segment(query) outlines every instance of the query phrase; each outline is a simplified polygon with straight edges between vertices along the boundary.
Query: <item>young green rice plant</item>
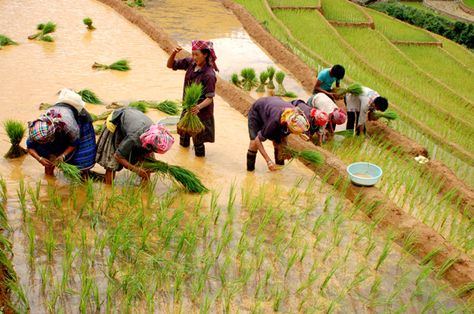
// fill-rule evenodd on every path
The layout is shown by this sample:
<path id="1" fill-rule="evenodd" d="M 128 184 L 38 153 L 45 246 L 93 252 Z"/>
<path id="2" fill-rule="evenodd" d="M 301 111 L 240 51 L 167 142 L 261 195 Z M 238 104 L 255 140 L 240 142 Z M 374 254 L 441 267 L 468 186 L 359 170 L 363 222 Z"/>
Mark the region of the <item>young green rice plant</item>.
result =
<path id="1" fill-rule="evenodd" d="M 440 267 L 438 271 L 437 276 L 438 279 L 442 278 L 444 274 L 448 271 L 451 266 L 458 261 L 458 258 L 456 257 L 450 257 L 452 258 L 448 258 Z"/>
<path id="2" fill-rule="evenodd" d="M 286 278 L 289 272 L 293 266 L 296 262 L 298 258 L 298 253 L 295 249 L 295 251 L 290 257 L 287 262 L 286 268 L 285 270 L 284 277 Z"/>
<path id="3" fill-rule="evenodd" d="M 268 67 L 267 67 L 266 71 L 268 74 L 268 80 L 267 89 L 272 90 L 276 89 L 273 81 L 274 76 L 276 71 L 274 67 L 270 66 Z"/>
<path id="4" fill-rule="evenodd" d="M 232 73 L 230 81 L 231 81 L 231 83 L 240 88 L 242 88 L 241 82 L 237 73 Z"/>
<path id="5" fill-rule="evenodd" d="M 282 96 L 289 98 L 297 98 L 298 96 L 297 94 L 291 91 L 286 91 L 284 95 Z"/>
<path id="6" fill-rule="evenodd" d="M 128 2 L 127 0 L 127 5 L 131 7 L 145 7 L 145 5 L 144 0 L 129 0 Z"/>
<path id="7" fill-rule="evenodd" d="M 128 106 L 137 110 L 141 111 L 142 113 L 146 113 L 148 110 L 148 105 L 146 101 L 133 101 L 135 102 L 130 102 Z"/>
<path id="8" fill-rule="evenodd" d="M 19 200 L 21 212 L 22 212 L 22 218 L 24 222 L 26 221 L 28 213 L 27 211 L 26 198 L 27 190 L 25 184 L 23 180 L 20 180 L 19 183 L 19 188 L 17 191 L 17 195 Z"/>
<path id="9" fill-rule="evenodd" d="M 400 118 L 399 117 L 397 113 L 393 111 L 388 110 L 384 112 L 378 111 L 374 111 L 372 114 L 376 119 L 383 118 L 387 120 L 388 121 L 396 120 Z"/>
<path id="10" fill-rule="evenodd" d="M 185 94 L 183 102 L 183 109 L 185 111 L 177 125 L 178 134 L 182 135 L 187 134 L 191 136 L 201 133 L 205 128 L 199 117 L 190 111 L 197 105 L 202 95 L 203 89 L 203 85 L 199 84 L 192 83 L 191 85 L 185 88 Z"/>
<path id="11" fill-rule="evenodd" d="M 351 94 L 357 96 L 361 95 L 363 92 L 362 85 L 359 83 L 354 83 L 344 88 L 339 88 L 336 92 L 336 94 L 340 97 L 342 97 L 347 94 Z"/>
<path id="12" fill-rule="evenodd" d="M 426 255 L 420 262 L 421 265 L 424 265 L 432 261 L 432 259 L 438 255 L 442 250 L 442 248 L 435 248 Z"/>
<path id="13" fill-rule="evenodd" d="M 54 236 L 54 232 L 52 226 L 49 226 L 47 235 L 46 236 L 44 242 L 45 247 L 47 255 L 48 261 L 51 262 L 53 261 L 55 247 L 56 245 L 56 241 Z"/>
<path id="14" fill-rule="evenodd" d="M 86 25 L 88 30 L 93 30 L 97 29 L 93 26 L 93 22 L 91 18 L 89 17 L 87 17 L 83 19 L 84 26 L 85 25 Z"/>
<path id="15" fill-rule="evenodd" d="M 31 217 L 30 216 L 27 220 L 27 224 L 28 248 L 28 257 L 30 265 L 34 265 L 35 253 L 35 237 L 36 237 L 35 233 L 35 229 L 34 229 Z"/>
<path id="16" fill-rule="evenodd" d="M 81 173 L 78 167 L 67 163 L 63 161 L 59 162 L 58 162 L 56 166 L 57 166 L 59 170 L 63 172 L 64 176 L 72 182 L 75 183 L 80 183 L 82 179 Z"/>
<path id="17" fill-rule="evenodd" d="M 338 264 L 340 263 L 335 263 L 329 272 L 326 276 L 321 285 L 319 290 L 322 294 L 324 291 L 324 290 L 327 286 L 329 282 L 335 273 L 341 265 Z"/>
<path id="18" fill-rule="evenodd" d="M 93 69 L 102 70 L 106 70 L 111 69 L 109 70 L 124 71 L 128 71 L 132 68 L 130 68 L 128 60 L 124 59 L 121 59 L 109 65 L 102 64 L 95 62 L 92 66 Z"/>
<path id="19" fill-rule="evenodd" d="M 315 166 L 321 165 L 325 162 L 321 154 L 313 150 L 301 150 L 299 151 L 289 147 L 290 146 L 285 146 L 284 151 L 292 157 L 290 158 L 300 158 L 310 163 Z"/>
<path id="20" fill-rule="evenodd" d="M 259 76 L 260 82 L 259 86 L 257 87 L 256 92 L 260 93 L 264 93 L 265 91 L 265 85 L 267 84 L 266 82 L 269 76 L 267 71 L 262 71 Z"/>
<path id="21" fill-rule="evenodd" d="M 15 120 L 9 120 L 4 121 L 3 126 L 9 138 L 11 145 L 10 149 L 4 156 L 5 158 L 10 159 L 21 157 L 28 152 L 23 148 L 20 145 L 26 131 L 26 128 L 22 122 Z"/>
<path id="22" fill-rule="evenodd" d="M 151 108 L 153 108 L 163 112 L 170 115 L 175 115 L 179 114 L 180 110 L 177 103 L 171 100 L 164 100 L 164 101 L 157 103 L 159 102 L 149 102 L 148 105 Z"/>
<path id="23" fill-rule="evenodd" d="M 276 92 L 275 95 L 280 96 L 284 96 L 287 92 L 283 84 L 283 82 L 285 78 L 285 73 L 281 71 L 277 71 L 275 75 L 276 82 L 277 80 L 278 87 Z"/>
<path id="24" fill-rule="evenodd" d="M 2 47 L 10 45 L 17 45 L 19 44 L 12 40 L 8 37 L 4 35 L 0 34 L 0 49 L 1 51 Z"/>
<path id="25" fill-rule="evenodd" d="M 393 241 L 392 236 L 389 236 L 385 242 L 383 249 L 377 261 L 375 268 L 375 270 L 378 270 L 389 254 L 390 252 Z"/>
<path id="26" fill-rule="evenodd" d="M 243 89 L 247 91 L 250 91 L 259 84 L 257 79 L 255 70 L 252 68 L 245 68 L 241 70 L 242 82 Z"/>
<path id="27" fill-rule="evenodd" d="M 56 24 L 50 21 L 45 24 L 41 24 L 37 25 L 37 30 L 40 31 L 35 34 L 28 36 L 28 39 L 32 40 L 34 39 L 42 41 L 51 42 L 55 41 L 54 40 L 49 34 L 55 32 L 56 28 Z"/>
<path id="28" fill-rule="evenodd" d="M 187 191 L 195 193 L 201 193 L 209 191 L 202 183 L 198 177 L 191 171 L 186 169 L 179 166 L 171 165 L 161 161 L 151 159 L 147 159 L 143 164 L 143 167 L 151 170 L 151 171 L 160 173 L 171 177 L 178 183 L 184 187 Z"/>
<path id="29" fill-rule="evenodd" d="M 472 283 L 469 283 L 456 290 L 455 294 L 459 297 L 461 297 L 465 295 L 471 291 L 474 290 L 474 282 L 470 282 Z"/>
<path id="30" fill-rule="evenodd" d="M 83 101 L 84 101 L 91 104 L 103 104 L 103 101 L 91 90 L 87 89 L 83 89 L 78 92 L 79 95 L 81 95 Z"/>

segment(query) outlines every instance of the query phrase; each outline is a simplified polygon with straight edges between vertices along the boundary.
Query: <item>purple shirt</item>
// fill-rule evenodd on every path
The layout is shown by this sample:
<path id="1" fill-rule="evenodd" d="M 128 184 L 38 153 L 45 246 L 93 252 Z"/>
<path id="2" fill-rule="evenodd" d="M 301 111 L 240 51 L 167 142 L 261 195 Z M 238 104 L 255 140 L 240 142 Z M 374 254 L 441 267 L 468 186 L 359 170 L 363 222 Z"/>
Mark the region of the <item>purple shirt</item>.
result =
<path id="1" fill-rule="evenodd" d="M 289 134 L 288 128 L 280 123 L 281 116 L 284 110 L 288 108 L 294 108 L 294 106 L 278 97 L 262 97 L 255 102 L 250 110 L 248 118 L 251 119 L 257 130 L 257 135 L 262 142 L 268 139 L 273 141 L 280 142 L 282 138 L 288 136 Z"/>
<path id="2" fill-rule="evenodd" d="M 183 100 L 184 98 L 184 92 L 185 88 L 193 83 L 201 83 L 203 87 L 203 93 L 199 99 L 198 104 L 207 98 L 211 98 L 211 99 L 215 96 L 216 76 L 214 69 L 209 65 L 207 64 L 202 68 L 195 71 L 196 63 L 191 57 L 186 58 L 175 60 L 173 66 L 173 70 L 185 70 L 186 72 L 184 81 L 183 94 Z M 205 120 L 209 119 L 213 117 L 213 110 L 214 104 L 212 100 L 211 104 L 200 110 L 198 116 L 201 120 Z"/>

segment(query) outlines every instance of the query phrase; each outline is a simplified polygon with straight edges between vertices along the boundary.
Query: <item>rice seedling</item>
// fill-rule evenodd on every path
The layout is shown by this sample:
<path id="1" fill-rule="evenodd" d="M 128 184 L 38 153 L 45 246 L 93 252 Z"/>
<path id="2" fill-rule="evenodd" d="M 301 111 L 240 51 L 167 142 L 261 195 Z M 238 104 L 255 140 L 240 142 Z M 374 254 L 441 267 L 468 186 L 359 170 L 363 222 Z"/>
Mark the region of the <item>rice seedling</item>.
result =
<path id="1" fill-rule="evenodd" d="M 277 71 L 279 72 L 276 72 L 275 77 L 278 87 L 276 92 L 275 95 L 280 96 L 284 96 L 287 92 L 283 84 L 284 79 L 285 77 L 285 73 L 281 71 Z"/>
<path id="2" fill-rule="evenodd" d="M 93 30 L 97 29 L 93 26 L 93 22 L 91 18 L 89 17 L 87 17 L 83 19 L 83 24 L 86 25 L 88 30 Z"/>
<path id="3" fill-rule="evenodd" d="M 26 131 L 26 128 L 22 122 L 15 120 L 9 120 L 4 121 L 3 126 L 9 138 L 11 145 L 10 149 L 4 156 L 5 158 L 10 159 L 21 157 L 28 152 L 23 148 L 20 145 Z"/>
<path id="4" fill-rule="evenodd" d="M 142 111 L 140 112 L 146 113 L 148 110 L 148 106 L 146 101 L 133 101 L 135 102 L 130 102 L 128 106 L 137 110 Z"/>
<path id="5" fill-rule="evenodd" d="M 443 276 L 454 263 L 458 261 L 458 258 L 456 257 L 450 257 L 452 258 L 448 258 L 440 267 L 438 271 L 437 276 L 438 279 L 443 277 Z"/>
<path id="6" fill-rule="evenodd" d="M 240 88 L 242 87 L 241 82 L 237 73 L 232 73 L 230 81 L 231 83 Z"/>
<path id="7" fill-rule="evenodd" d="M 324 160 L 321 154 L 320 155 L 317 151 L 311 150 L 303 150 L 299 151 L 291 148 L 287 145 L 284 149 L 285 153 L 289 154 L 293 159 L 296 158 L 300 158 L 309 163 L 315 166 L 322 165 L 324 162 Z"/>
<path id="8" fill-rule="evenodd" d="M 2 47 L 10 45 L 18 45 L 18 43 L 17 43 L 8 37 L 4 35 L 0 34 L 0 49 L 1 51 Z"/>
<path id="9" fill-rule="evenodd" d="M 144 0 L 129 0 L 128 2 L 127 0 L 127 5 L 131 7 L 145 7 L 145 5 Z"/>
<path id="10" fill-rule="evenodd" d="M 389 236 L 385 242 L 383 249 L 377 261 L 375 268 L 375 270 L 378 270 L 389 254 L 393 241 L 392 236 Z"/>
<path id="11" fill-rule="evenodd" d="M 95 125 L 94 127 L 94 131 L 96 135 L 100 134 L 103 130 L 105 126 L 104 124 L 98 124 L 100 125 Z"/>
<path id="12" fill-rule="evenodd" d="M 435 248 L 426 255 L 420 262 L 421 265 L 424 265 L 432 261 L 432 259 L 438 255 L 442 250 L 442 248 Z"/>
<path id="13" fill-rule="evenodd" d="M 376 111 L 375 111 L 372 113 L 374 117 L 378 119 L 381 118 L 387 119 L 389 121 L 399 119 L 399 117 L 397 113 L 393 111 L 388 110 L 384 112 Z"/>
<path id="14" fill-rule="evenodd" d="M 268 80 L 267 89 L 272 90 L 276 89 L 273 81 L 274 76 L 276 71 L 274 67 L 270 66 L 268 67 L 267 67 L 266 71 L 268 74 Z"/>
<path id="15" fill-rule="evenodd" d="M 63 161 L 61 161 L 56 165 L 60 171 L 62 171 L 65 177 L 74 183 L 78 183 L 82 181 L 82 178 L 81 173 L 78 167 L 67 163 Z"/>
<path id="16" fill-rule="evenodd" d="M 337 89 L 336 94 L 340 97 L 342 97 L 347 94 L 351 94 L 357 96 L 361 95 L 363 92 L 362 85 L 359 83 L 354 83 L 352 84 L 351 84 L 345 88 L 341 88 Z"/>
<path id="17" fill-rule="evenodd" d="M 291 91 L 286 91 L 284 95 L 281 95 L 288 98 L 297 98 L 298 96 L 297 94 Z"/>
<path id="18" fill-rule="evenodd" d="M 472 282 L 465 285 L 460 288 L 457 289 L 456 292 L 455 292 L 458 297 L 462 297 L 463 296 L 467 293 L 473 290 L 474 290 L 474 282 Z"/>
<path id="19" fill-rule="evenodd" d="M 177 125 L 178 134 L 182 135 L 187 134 L 191 136 L 201 133 L 205 128 L 203 124 L 197 115 L 192 113 L 191 111 L 197 104 L 202 95 L 203 88 L 201 84 L 196 84 L 194 83 L 189 86 L 185 88 L 185 94 L 183 102 L 183 109 L 185 112 L 180 120 Z"/>
<path id="20" fill-rule="evenodd" d="M 128 60 L 122 59 L 121 59 L 109 65 L 102 64 L 95 62 L 92 66 L 93 69 L 102 70 L 106 70 L 111 69 L 109 70 L 124 71 L 128 71 L 132 68 L 130 68 Z"/>
<path id="21" fill-rule="evenodd" d="M 337 271 L 340 266 L 339 263 L 335 263 L 329 272 L 326 276 L 321 285 L 319 290 L 321 294 L 322 293 L 323 293 L 325 288 L 326 288 L 329 282 L 334 275 L 336 271 Z"/>
<path id="22" fill-rule="evenodd" d="M 164 100 L 164 101 L 157 103 L 159 102 L 148 102 L 148 107 L 153 108 L 163 112 L 170 115 L 176 115 L 180 113 L 180 110 L 177 103 L 173 101 L 169 100 Z"/>
<path id="23" fill-rule="evenodd" d="M 50 21 L 45 24 L 41 24 L 37 25 L 37 30 L 39 30 L 40 31 L 35 34 L 28 36 L 28 39 L 32 40 L 35 39 L 42 41 L 51 42 L 55 41 L 54 40 L 49 34 L 55 32 L 56 28 L 56 24 Z"/>
<path id="24" fill-rule="evenodd" d="M 262 93 L 265 92 L 265 85 L 267 84 L 266 82 L 269 76 L 267 71 L 264 71 L 260 73 L 259 77 L 260 83 L 256 90 L 256 92 Z"/>
<path id="25" fill-rule="evenodd" d="M 103 101 L 92 91 L 88 89 L 84 89 L 77 92 L 80 96 L 81 95 L 83 101 L 84 101 L 91 104 L 103 104 Z"/>
<path id="26" fill-rule="evenodd" d="M 243 89 L 247 91 L 250 91 L 259 84 L 257 79 L 255 70 L 252 68 L 245 68 L 241 70 L 242 81 L 242 85 Z"/>

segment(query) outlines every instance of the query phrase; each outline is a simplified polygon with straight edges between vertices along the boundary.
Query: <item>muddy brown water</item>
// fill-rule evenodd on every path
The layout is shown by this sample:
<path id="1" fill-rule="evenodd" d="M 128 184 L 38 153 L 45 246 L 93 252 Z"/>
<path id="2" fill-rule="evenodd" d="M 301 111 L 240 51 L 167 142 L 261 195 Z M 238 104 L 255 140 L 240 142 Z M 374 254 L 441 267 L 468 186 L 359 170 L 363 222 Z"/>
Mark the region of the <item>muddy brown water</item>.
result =
<path id="1" fill-rule="evenodd" d="M 70 2 L 65 0 L 55 1 L 31 1 L 13 2 L 0 0 L 1 30 L 21 45 L 0 50 L 2 84 L 0 88 L 0 105 L 2 109 L 2 118 L 14 118 L 25 122 L 33 119 L 39 115 L 38 104 L 42 102 L 54 102 L 56 92 L 64 86 L 76 89 L 90 88 L 106 101 L 127 101 L 139 99 L 161 100 L 181 98 L 183 73 L 170 71 L 165 65 L 167 56 L 156 43 L 108 7 L 93 1 Z M 216 101 L 216 143 L 207 145 L 207 158 L 201 159 L 195 158 L 192 151 L 175 145 L 169 153 L 158 157 L 168 162 L 184 166 L 199 174 L 207 186 L 223 193 L 219 203 L 225 204 L 227 197 L 226 193 L 232 181 L 247 188 L 263 183 L 273 186 L 280 186 L 283 191 L 291 189 L 299 177 L 310 179 L 313 173 L 297 161 L 291 163 L 275 174 L 268 172 L 262 158 L 258 158 L 256 173 L 245 172 L 245 154 L 248 143 L 246 119 L 217 96 Z M 57 189 L 64 198 L 68 198 L 68 184 L 60 174 L 54 179 L 43 177 L 43 168 L 32 158 L 28 156 L 11 162 L 0 157 L 0 173 L 7 182 L 8 196 L 7 211 L 13 230 L 11 237 L 14 253 L 13 262 L 21 283 L 25 287 L 33 312 L 46 312 L 45 298 L 38 289 L 38 268 L 32 273 L 27 264 L 27 240 L 16 194 L 20 179 L 32 187 L 40 179 L 42 197 L 46 197 L 50 188 Z M 45 43 L 26 40 L 27 36 L 33 33 L 37 24 L 50 20 L 58 23 L 57 31 L 53 35 L 56 43 Z M 131 61 L 132 70 L 124 73 L 94 71 L 90 68 L 93 62 L 110 63 L 125 57 Z M 258 50 L 238 24 L 229 22 L 231 32 L 208 35 L 211 40 L 224 39 L 234 32 L 243 38 L 254 51 Z M 230 73 L 226 65 L 248 62 L 248 58 L 234 56 L 234 61 L 226 61 L 224 52 L 219 59 L 222 73 Z M 222 12 L 214 1 L 198 1 L 191 4 L 215 6 L 217 10 L 206 13 L 211 20 L 220 18 Z M 89 33 L 81 21 L 86 16 L 91 16 L 98 30 Z M 3 130 L 0 134 L 0 151 L 6 152 L 9 145 Z M 158 183 L 157 193 L 166 191 L 169 183 L 165 180 Z M 101 106 L 87 105 L 92 112 L 99 113 L 105 109 Z M 317 197 L 322 202 L 331 189 L 326 187 Z M 401 255 L 400 248 L 395 246 L 390 255 L 395 259 Z M 155 121 L 165 116 L 160 113 L 151 111 L 150 115 Z M 252 301 L 252 295 L 242 297 L 242 306 Z M 126 172 L 121 172 L 118 180 L 122 185 L 127 178 Z M 262 69 L 271 63 L 271 59 L 262 57 Z M 39 238 L 44 238 L 46 226 L 40 226 Z M 44 254 L 36 257 L 38 263 L 44 262 Z M 354 305 L 354 309 L 365 310 L 362 305 Z M 97 278 L 100 282 L 104 277 L 97 271 Z M 183 38 L 183 44 L 195 35 Z M 266 145 L 267 151 L 272 152 L 272 145 Z M 77 305 L 77 298 L 72 298 L 71 302 Z M 184 196 L 192 201 L 196 196 Z M 66 309 L 77 309 L 71 304 Z M 289 79 L 287 88 L 292 89 L 291 84 Z M 66 211 L 55 215 L 68 215 Z M 55 226 L 59 233 L 62 226 Z M 104 282 L 99 285 L 102 293 Z M 181 1 L 183 5 L 191 2 Z M 352 300 L 356 304 L 362 301 Z M 364 222 L 364 217 L 357 218 Z"/>

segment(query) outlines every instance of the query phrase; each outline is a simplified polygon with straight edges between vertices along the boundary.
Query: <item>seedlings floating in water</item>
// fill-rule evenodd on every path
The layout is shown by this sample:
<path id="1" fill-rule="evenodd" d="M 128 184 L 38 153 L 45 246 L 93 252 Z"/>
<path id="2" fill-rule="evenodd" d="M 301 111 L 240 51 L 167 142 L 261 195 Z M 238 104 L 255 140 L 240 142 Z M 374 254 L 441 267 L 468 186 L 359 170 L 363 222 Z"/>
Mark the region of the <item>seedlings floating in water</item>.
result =
<path id="1" fill-rule="evenodd" d="M 80 91 L 79 90 L 78 94 L 81 95 L 83 101 L 84 101 L 91 104 L 103 104 L 103 103 L 94 92 L 88 89 L 84 89 Z"/>
<path id="2" fill-rule="evenodd" d="M 93 23 L 92 19 L 89 17 L 87 17 L 83 19 L 83 23 L 86 25 L 88 30 L 95 30 L 96 28 L 92 25 Z"/>
<path id="3" fill-rule="evenodd" d="M 256 90 L 256 92 L 260 92 L 261 93 L 265 92 L 265 88 L 266 82 L 269 76 L 267 71 L 262 71 L 264 72 L 261 72 L 259 77 L 260 81 L 260 84 Z"/>
<path id="4" fill-rule="evenodd" d="M 19 45 L 14 41 L 12 40 L 8 37 L 4 35 L 0 34 L 0 50 L 1 50 L 3 46 L 14 45 Z"/>
<path id="5" fill-rule="evenodd" d="M 106 69 L 121 71 L 126 71 L 130 70 L 130 67 L 127 60 L 123 59 L 122 59 L 115 62 L 110 65 L 106 65 L 95 62 L 92 66 L 93 69 L 102 70 L 108 70 Z"/>
<path id="6" fill-rule="evenodd" d="M 35 34 L 28 36 L 28 39 L 32 40 L 34 39 L 49 42 L 53 42 L 54 40 L 50 35 L 46 35 L 55 32 L 56 28 L 56 24 L 50 21 L 45 24 L 38 24 L 37 27 L 38 32 Z"/>
<path id="7" fill-rule="evenodd" d="M 277 91 L 275 94 L 275 95 L 280 96 L 284 96 L 287 92 L 283 84 L 284 79 L 285 77 L 285 73 L 281 71 L 280 71 L 275 74 L 275 78 L 277 82 L 278 86 Z"/>
<path id="8" fill-rule="evenodd" d="M 268 74 L 268 83 L 267 88 L 271 90 L 275 89 L 275 86 L 273 80 L 274 76 L 276 71 L 274 67 L 270 66 L 266 70 Z"/>
<path id="9" fill-rule="evenodd" d="M 9 159 L 16 158 L 20 157 L 26 154 L 26 150 L 20 146 L 20 143 L 23 138 L 26 131 L 26 127 L 20 121 L 12 120 L 6 120 L 3 125 L 6 132 L 10 140 L 11 146 L 8 152 L 3 156 Z"/>

